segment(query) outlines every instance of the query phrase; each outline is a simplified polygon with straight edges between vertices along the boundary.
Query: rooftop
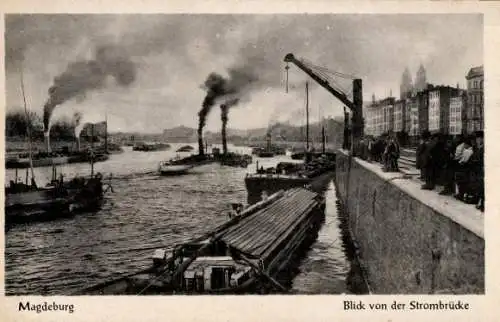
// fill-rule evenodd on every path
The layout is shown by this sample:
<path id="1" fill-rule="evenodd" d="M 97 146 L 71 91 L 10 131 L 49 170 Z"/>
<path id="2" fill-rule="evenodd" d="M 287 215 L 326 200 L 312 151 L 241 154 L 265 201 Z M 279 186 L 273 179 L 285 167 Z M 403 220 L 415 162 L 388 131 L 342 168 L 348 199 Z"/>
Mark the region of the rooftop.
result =
<path id="1" fill-rule="evenodd" d="M 484 74 L 484 70 L 483 65 L 475 67 L 474 67 L 470 69 L 466 77 L 466 79 L 475 78 L 473 77 L 483 76 Z"/>

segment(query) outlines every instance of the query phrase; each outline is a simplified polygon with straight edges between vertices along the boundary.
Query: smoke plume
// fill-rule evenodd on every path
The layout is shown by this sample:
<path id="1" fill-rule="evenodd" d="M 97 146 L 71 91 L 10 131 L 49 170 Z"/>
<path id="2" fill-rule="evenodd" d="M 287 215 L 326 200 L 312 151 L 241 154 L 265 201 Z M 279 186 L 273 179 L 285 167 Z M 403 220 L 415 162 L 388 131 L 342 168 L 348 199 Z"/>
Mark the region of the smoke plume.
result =
<path id="1" fill-rule="evenodd" d="M 75 137 L 76 135 L 76 128 L 80 125 L 82 118 L 82 114 L 79 112 L 75 112 L 73 116 L 72 122 L 75 129 Z"/>
<path id="2" fill-rule="evenodd" d="M 227 153 L 227 132 L 226 134 L 229 109 L 232 107 L 238 104 L 239 100 L 238 98 L 234 98 L 236 99 L 231 99 L 227 101 L 220 105 L 222 126 L 221 133 L 222 138 L 223 154 L 226 155 Z"/>
<path id="3" fill-rule="evenodd" d="M 198 114 L 199 118 L 198 134 L 199 148 L 199 153 L 203 155 L 203 141 L 202 137 L 203 129 L 206 123 L 206 119 L 212 108 L 217 102 L 217 101 L 224 100 L 227 107 L 220 109 L 228 109 L 232 106 L 236 105 L 242 97 L 248 94 L 251 90 L 252 85 L 258 80 L 252 70 L 246 67 L 240 67 L 238 68 L 232 68 L 228 70 L 228 79 L 216 73 L 209 74 L 203 86 L 207 93 L 203 101 L 201 109 Z M 227 125 L 227 110 L 223 116 Z"/>
<path id="4" fill-rule="evenodd" d="M 103 89 L 106 85 L 106 80 L 108 76 L 113 77 L 118 85 L 123 86 L 127 86 L 134 82 L 136 75 L 136 67 L 132 61 L 127 57 L 123 53 L 118 47 L 109 45 L 98 47 L 93 60 L 75 62 L 69 65 L 63 73 L 54 79 L 53 84 L 48 91 L 49 97 L 44 106 L 43 120 L 45 132 L 48 132 L 50 128 L 50 118 L 55 108 L 59 105 L 73 98 L 84 99 L 86 93 L 92 90 Z"/>

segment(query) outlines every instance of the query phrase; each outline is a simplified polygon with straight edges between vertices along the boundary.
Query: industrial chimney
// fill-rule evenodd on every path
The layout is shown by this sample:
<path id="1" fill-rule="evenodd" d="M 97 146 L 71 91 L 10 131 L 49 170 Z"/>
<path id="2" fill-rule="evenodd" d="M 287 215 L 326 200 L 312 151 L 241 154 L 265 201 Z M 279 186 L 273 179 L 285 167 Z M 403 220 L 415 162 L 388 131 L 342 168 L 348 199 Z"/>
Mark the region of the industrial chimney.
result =
<path id="1" fill-rule="evenodd" d="M 51 152 L 50 143 L 50 131 L 46 131 L 45 133 L 44 131 L 44 139 L 46 147 L 46 152 L 49 153 Z"/>
<path id="2" fill-rule="evenodd" d="M 266 141 L 267 151 L 271 151 L 271 134 L 269 131 L 266 136 Z"/>

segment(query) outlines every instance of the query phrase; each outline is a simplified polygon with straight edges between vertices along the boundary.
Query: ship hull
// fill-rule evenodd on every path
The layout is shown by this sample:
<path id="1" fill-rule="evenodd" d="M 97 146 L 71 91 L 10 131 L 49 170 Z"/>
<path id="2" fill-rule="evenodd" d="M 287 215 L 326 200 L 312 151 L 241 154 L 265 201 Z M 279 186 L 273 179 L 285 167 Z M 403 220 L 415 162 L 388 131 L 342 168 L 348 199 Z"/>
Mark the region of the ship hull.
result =
<path id="1" fill-rule="evenodd" d="M 160 174 L 164 176 L 168 176 L 179 175 L 189 173 L 187 172 L 196 166 L 194 165 L 172 165 L 170 166 L 160 166 L 159 170 Z"/>
<path id="2" fill-rule="evenodd" d="M 300 187 L 310 186 L 311 190 L 317 193 L 320 193 L 326 190 L 334 177 L 335 173 L 334 171 L 328 171 L 311 178 L 271 174 L 249 175 L 244 179 L 247 192 L 247 200 L 248 204 L 253 204 L 260 201 L 264 192 L 268 195 L 275 193 L 280 190 L 287 190 Z"/>
<path id="3" fill-rule="evenodd" d="M 209 164 L 215 162 L 212 160 L 203 160 L 205 161 L 192 162 L 184 164 L 167 164 L 169 163 L 160 164 L 159 169 L 159 171 L 160 175 L 165 176 L 171 176 L 187 174 L 192 170 L 201 166 Z"/>
<path id="4" fill-rule="evenodd" d="M 79 155 L 74 155 L 59 157 L 35 159 L 33 159 L 33 167 L 37 168 L 40 167 L 46 167 L 56 165 L 61 165 L 73 163 L 83 163 L 90 162 L 90 157 L 86 154 Z M 16 169 L 14 168 L 23 169 L 30 168 L 30 163 L 29 159 L 23 158 L 21 159 L 15 159 L 7 160 L 5 164 L 6 169 Z M 94 162 L 102 162 L 108 160 L 109 156 L 105 154 L 99 154 L 94 157 Z"/>
<path id="5" fill-rule="evenodd" d="M 69 217 L 77 213 L 97 210 L 101 207 L 103 200 L 103 186 L 101 181 L 97 179 L 89 179 L 84 183 L 77 184 L 73 182 L 64 183 L 63 186 L 36 189 L 28 191 L 13 193 L 6 193 L 5 198 L 5 221 L 6 225 L 10 225 L 52 220 Z"/>

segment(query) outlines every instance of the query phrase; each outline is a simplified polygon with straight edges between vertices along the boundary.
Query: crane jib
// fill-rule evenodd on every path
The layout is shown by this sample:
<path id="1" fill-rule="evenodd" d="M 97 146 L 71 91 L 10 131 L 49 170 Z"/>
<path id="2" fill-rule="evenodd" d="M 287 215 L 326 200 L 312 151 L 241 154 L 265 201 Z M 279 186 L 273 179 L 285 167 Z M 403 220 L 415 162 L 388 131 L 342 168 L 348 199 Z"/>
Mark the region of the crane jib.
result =
<path id="1" fill-rule="evenodd" d="M 320 76 L 321 72 L 316 73 L 312 68 L 308 66 L 303 62 L 295 58 L 293 54 L 290 53 L 285 56 L 284 61 L 288 63 L 293 63 L 313 79 L 320 85 L 333 95 L 352 111 L 352 133 L 353 139 L 357 141 L 363 136 L 364 128 L 363 113 L 362 108 L 363 104 L 362 85 L 362 80 L 358 78 L 353 79 L 353 101 L 349 100 L 345 94 L 337 90 L 330 85 L 328 81 L 325 80 Z"/>
<path id="2" fill-rule="evenodd" d="M 312 69 L 307 66 L 301 61 L 296 59 L 292 53 L 286 55 L 284 61 L 293 63 L 307 74 L 328 91 L 332 94 L 350 109 L 353 111 L 357 109 L 354 102 L 350 101 L 345 94 L 338 91 L 331 86 L 330 86 L 329 82 L 325 80 L 315 73 Z"/>

